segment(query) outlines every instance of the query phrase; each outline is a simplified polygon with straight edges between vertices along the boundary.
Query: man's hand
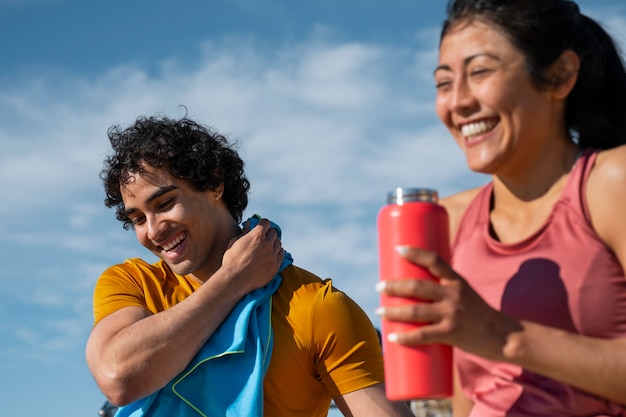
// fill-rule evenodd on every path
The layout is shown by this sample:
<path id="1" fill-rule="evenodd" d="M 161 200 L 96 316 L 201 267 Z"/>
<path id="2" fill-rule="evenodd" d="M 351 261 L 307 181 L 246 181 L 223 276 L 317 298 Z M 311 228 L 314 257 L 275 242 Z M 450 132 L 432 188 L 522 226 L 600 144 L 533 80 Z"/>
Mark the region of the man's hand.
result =
<path id="1" fill-rule="evenodd" d="M 224 254 L 222 265 L 231 274 L 237 276 L 245 276 L 247 280 L 240 282 L 249 292 L 266 285 L 277 273 L 284 258 L 284 251 L 276 230 L 271 227 L 271 222 L 263 218 L 251 231 L 248 224 L 244 226 L 243 234 L 230 242 L 228 250 Z"/>

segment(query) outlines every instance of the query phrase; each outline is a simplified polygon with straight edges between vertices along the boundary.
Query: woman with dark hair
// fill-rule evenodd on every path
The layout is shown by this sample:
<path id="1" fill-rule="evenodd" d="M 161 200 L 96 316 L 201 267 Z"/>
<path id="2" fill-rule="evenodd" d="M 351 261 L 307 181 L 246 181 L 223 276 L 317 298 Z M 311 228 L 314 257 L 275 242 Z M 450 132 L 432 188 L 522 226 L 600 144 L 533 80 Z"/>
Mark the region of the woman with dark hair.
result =
<path id="1" fill-rule="evenodd" d="M 410 280 L 382 282 L 378 290 L 393 296 L 413 297 L 433 302 L 379 310 L 387 320 L 427 323 L 414 331 L 389 335 L 390 341 L 406 345 L 445 343 L 455 346 L 455 392 L 452 409 L 455 416 L 626 416 L 626 280 L 623 268 L 626 263 L 626 137 L 626 75 L 620 53 L 610 36 L 599 24 L 581 13 L 575 2 L 563 0 L 451 0 L 440 39 L 439 62 L 434 74 L 437 88 L 436 108 L 438 115 L 464 153 L 470 170 L 491 175 L 489 184 L 445 198 L 442 202 L 450 216 L 452 255 L 450 266 L 433 253 L 410 247 L 396 248 L 401 256 L 430 270 L 441 281 Z"/>

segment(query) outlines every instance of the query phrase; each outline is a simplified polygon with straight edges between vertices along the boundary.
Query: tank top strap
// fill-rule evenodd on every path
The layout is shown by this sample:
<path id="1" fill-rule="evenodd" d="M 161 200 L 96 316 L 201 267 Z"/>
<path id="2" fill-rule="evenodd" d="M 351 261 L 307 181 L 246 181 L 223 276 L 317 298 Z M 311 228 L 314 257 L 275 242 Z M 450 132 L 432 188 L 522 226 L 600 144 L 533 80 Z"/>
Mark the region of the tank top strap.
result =
<path id="1" fill-rule="evenodd" d="M 574 208 L 583 215 L 588 222 L 590 218 L 585 192 L 587 181 L 595 162 L 599 149 L 585 148 L 580 153 L 571 171 L 567 182 L 561 194 L 560 201 Z"/>
<path id="2" fill-rule="evenodd" d="M 459 242 L 463 240 L 466 233 L 472 232 L 478 228 L 477 230 L 488 230 L 489 217 L 491 201 L 493 189 L 493 183 L 489 182 L 479 190 L 467 207 L 463 214 L 453 241 L 451 247 L 453 253 Z"/>

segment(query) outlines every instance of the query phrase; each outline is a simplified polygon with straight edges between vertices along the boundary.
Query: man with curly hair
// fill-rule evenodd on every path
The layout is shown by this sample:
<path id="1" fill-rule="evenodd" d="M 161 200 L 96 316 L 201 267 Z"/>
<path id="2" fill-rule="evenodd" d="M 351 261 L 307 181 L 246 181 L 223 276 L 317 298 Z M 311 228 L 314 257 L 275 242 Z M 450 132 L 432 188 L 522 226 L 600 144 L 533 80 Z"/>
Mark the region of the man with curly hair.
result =
<path id="1" fill-rule="evenodd" d="M 94 293 L 94 326 L 86 347 L 87 362 L 97 383 L 110 402 L 119 406 L 117 416 L 326 416 L 332 399 L 345 416 L 412 416 L 406 404 L 390 402 L 385 398 L 381 349 L 375 328 L 355 302 L 332 286 L 331 279 L 324 280 L 292 264 L 292 255 L 282 249 L 279 226 L 255 215 L 241 224 L 249 187 L 242 160 L 225 136 L 185 117 L 176 120 L 165 117 L 141 117 L 127 129 L 114 126 L 107 131 L 114 152 L 106 158 L 101 176 L 106 192 L 105 205 L 114 208 L 125 229 L 133 228 L 139 242 L 160 260 L 152 264 L 136 257 L 106 269 L 97 281 Z"/>

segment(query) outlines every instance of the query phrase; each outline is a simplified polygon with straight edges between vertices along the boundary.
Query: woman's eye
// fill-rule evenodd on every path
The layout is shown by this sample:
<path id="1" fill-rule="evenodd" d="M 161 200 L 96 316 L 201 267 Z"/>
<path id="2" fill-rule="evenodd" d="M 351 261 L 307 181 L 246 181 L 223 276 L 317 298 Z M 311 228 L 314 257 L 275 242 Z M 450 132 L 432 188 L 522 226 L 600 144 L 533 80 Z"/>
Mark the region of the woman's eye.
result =
<path id="1" fill-rule="evenodd" d="M 439 90 L 445 89 L 449 87 L 451 84 L 451 82 L 447 80 L 443 80 L 441 81 L 437 81 L 435 85 L 436 89 Z"/>
<path id="2" fill-rule="evenodd" d="M 470 75 L 471 77 L 475 77 L 483 75 L 489 72 L 489 70 L 485 68 L 478 68 L 471 71 L 470 70 Z"/>

